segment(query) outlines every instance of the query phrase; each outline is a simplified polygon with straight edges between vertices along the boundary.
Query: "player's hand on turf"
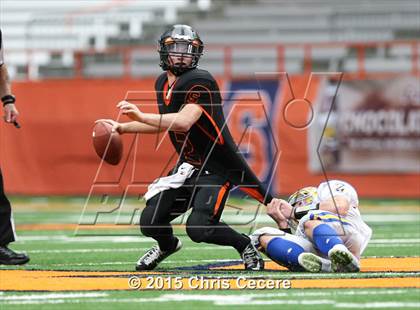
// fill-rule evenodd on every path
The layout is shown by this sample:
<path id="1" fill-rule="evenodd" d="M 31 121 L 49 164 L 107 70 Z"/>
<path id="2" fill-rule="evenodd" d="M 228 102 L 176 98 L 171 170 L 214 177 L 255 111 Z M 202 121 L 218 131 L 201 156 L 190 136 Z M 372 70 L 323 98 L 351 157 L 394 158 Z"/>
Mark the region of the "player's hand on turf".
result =
<path id="1" fill-rule="evenodd" d="M 127 115 L 131 120 L 142 122 L 143 118 L 143 113 L 139 110 L 137 106 L 133 104 L 126 101 L 122 101 L 117 104 L 117 108 L 118 108 L 121 110 L 122 114 Z"/>
<path id="2" fill-rule="evenodd" d="M 119 132 L 117 133 L 122 134 L 124 133 L 123 129 L 123 125 L 122 124 L 111 119 L 98 119 L 100 120 L 96 120 L 95 123 L 105 122 L 111 125 L 112 125 L 112 127 L 111 131 L 114 132 Z"/>
<path id="3" fill-rule="evenodd" d="M 19 113 L 16 108 L 15 104 L 8 104 L 4 106 L 4 120 L 8 123 L 13 123 L 17 121 L 17 116 L 18 118 Z"/>
<path id="4" fill-rule="evenodd" d="M 292 208 L 290 204 L 286 201 L 282 199 L 280 199 L 274 198 L 267 206 L 267 214 L 271 217 L 276 221 L 280 228 L 287 228 L 288 226 L 288 220 L 291 219 L 292 213 Z"/>

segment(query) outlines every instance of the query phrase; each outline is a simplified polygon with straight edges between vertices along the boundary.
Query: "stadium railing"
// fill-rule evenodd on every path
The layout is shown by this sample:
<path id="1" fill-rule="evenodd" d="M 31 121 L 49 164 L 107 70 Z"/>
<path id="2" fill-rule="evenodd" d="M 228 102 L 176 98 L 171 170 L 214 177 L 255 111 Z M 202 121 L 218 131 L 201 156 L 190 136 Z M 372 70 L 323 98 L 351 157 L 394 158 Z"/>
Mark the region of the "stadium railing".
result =
<path id="1" fill-rule="evenodd" d="M 409 74 L 418 75 L 420 64 L 420 42 L 415 40 L 401 40 L 399 41 L 310 43 L 302 44 L 298 43 L 280 44 L 235 44 L 230 46 L 222 45 L 212 45 L 206 46 L 205 54 L 202 59 L 201 65 L 217 76 L 222 76 L 229 79 L 233 77 L 237 78 L 253 76 L 257 72 L 286 72 L 290 74 L 303 74 L 313 72 L 344 72 L 347 79 L 365 79 L 370 77 L 391 76 L 402 74 Z M 54 50 L 32 49 L 7 50 L 9 55 L 16 53 L 28 60 L 26 71 L 16 78 L 25 80 L 57 78 L 138 78 L 154 76 L 160 72 L 158 54 L 155 46 L 134 46 L 109 48 L 102 50 L 78 50 L 71 52 L 61 49 Z M 51 56 L 49 61 L 39 56 L 48 52 Z M 42 66 L 38 61 L 43 60 Z"/>

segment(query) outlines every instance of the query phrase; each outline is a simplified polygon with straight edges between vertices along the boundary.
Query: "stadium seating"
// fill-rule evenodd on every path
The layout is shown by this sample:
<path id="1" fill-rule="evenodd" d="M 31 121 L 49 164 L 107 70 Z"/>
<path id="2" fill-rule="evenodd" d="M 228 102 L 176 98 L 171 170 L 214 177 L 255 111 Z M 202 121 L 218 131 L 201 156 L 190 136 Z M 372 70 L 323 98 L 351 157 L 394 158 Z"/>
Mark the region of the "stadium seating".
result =
<path id="1" fill-rule="evenodd" d="M 4 0 L 2 4 L 1 27 L 3 31 L 10 72 L 14 78 L 25 77 L 29 71 L 30 78 L 70 77 L 75 75 L 74 68 L 76 64 L 75 52 L 93 50 L 101 52 L 114 47 L 148 45 L 155 46 L 157 37 L 169 23 L 189 23 L 198 29 L 207 46 L 245 44 L 300 44 L 309 43 L 386 41 L 398 39 L 418 39 L 420 32 L 420 5 L 418 0 L 405 0 L 396 2 L 387 0 L 370 1 L 360 0 L 347 1 L 327 0 L 255 0 L 243 1 L 179 0 L 171 2 L 172 6 L 162 6 L 159 2 L 131 1 L 34 1 L 26 0 L 18 1 Z M 234 48 L 232 52 L 232 74 L 244 75 L 259 71 L 274 71 L 277 67 L 277 53 L 275 47 L 256 51 L 252 46 L 248 48 Z M 344 46 L 315 47 L 310 53 L 315 66 L 321 70 L 351 69 L 358 65 L 356 57 L 346 59 L 352 51 Z M 120 53 L 119 57 L 99 55 L 82 55 L 83 74 L 89 76 L 121 76 L 124 72 L 124 57 Z M 399 71 L 410 66 L 412 49 L 407 46 L 396 46 L 382 54 L 378 49 L 376 57 L 366 58 L 366 69 L 376 71 L 382 68 Z M 159 72 L 157 55 L 155 49 L 142 49 L 131 52 L 132 65 L 129 71 L 132 76 L 150 76 Z M 304 67 L 304 48 L 286 47 L 284 69 L 299 73 Z M 221 49 L 206 53 L 201 64 L 216 74 L 224 74 L 224 54 Z"/>

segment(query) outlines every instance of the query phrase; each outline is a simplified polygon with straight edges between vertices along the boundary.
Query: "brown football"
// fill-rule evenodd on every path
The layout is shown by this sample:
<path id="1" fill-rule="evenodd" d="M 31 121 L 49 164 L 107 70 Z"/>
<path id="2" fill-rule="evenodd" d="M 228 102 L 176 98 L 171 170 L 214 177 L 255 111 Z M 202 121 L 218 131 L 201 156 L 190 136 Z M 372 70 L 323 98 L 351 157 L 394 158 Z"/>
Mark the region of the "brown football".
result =
<path id="1" fill-rule="evenodd" d="M 121 137 L 118 132 L 112 132 L 112 125 L 108 123 L 104 122 L 100 122 L 95 124 L 92 135 L 93 141 L 93 145 L 98 156 L 102 159 L 108 163 L 112 165 L 118 165 L 122 158 L 123 152 L 123 146 Z"/>

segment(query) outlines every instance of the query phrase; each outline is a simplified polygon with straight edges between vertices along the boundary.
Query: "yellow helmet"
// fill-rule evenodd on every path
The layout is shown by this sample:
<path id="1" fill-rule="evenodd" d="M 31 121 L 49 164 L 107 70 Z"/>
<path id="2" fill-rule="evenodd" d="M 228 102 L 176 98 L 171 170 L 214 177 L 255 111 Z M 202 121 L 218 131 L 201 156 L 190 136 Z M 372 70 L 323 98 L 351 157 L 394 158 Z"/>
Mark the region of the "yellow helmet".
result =
<path id="1" fill-rule="evenodd" d="M 291 195 L 288 199 L 289 204 L 293 207 L 295 219 L 299 219 L 305 215 L 311 210 L 315 210 L 319 208 L 319 202 L 318 195 L 316 187 L 304 187 Z"/>

